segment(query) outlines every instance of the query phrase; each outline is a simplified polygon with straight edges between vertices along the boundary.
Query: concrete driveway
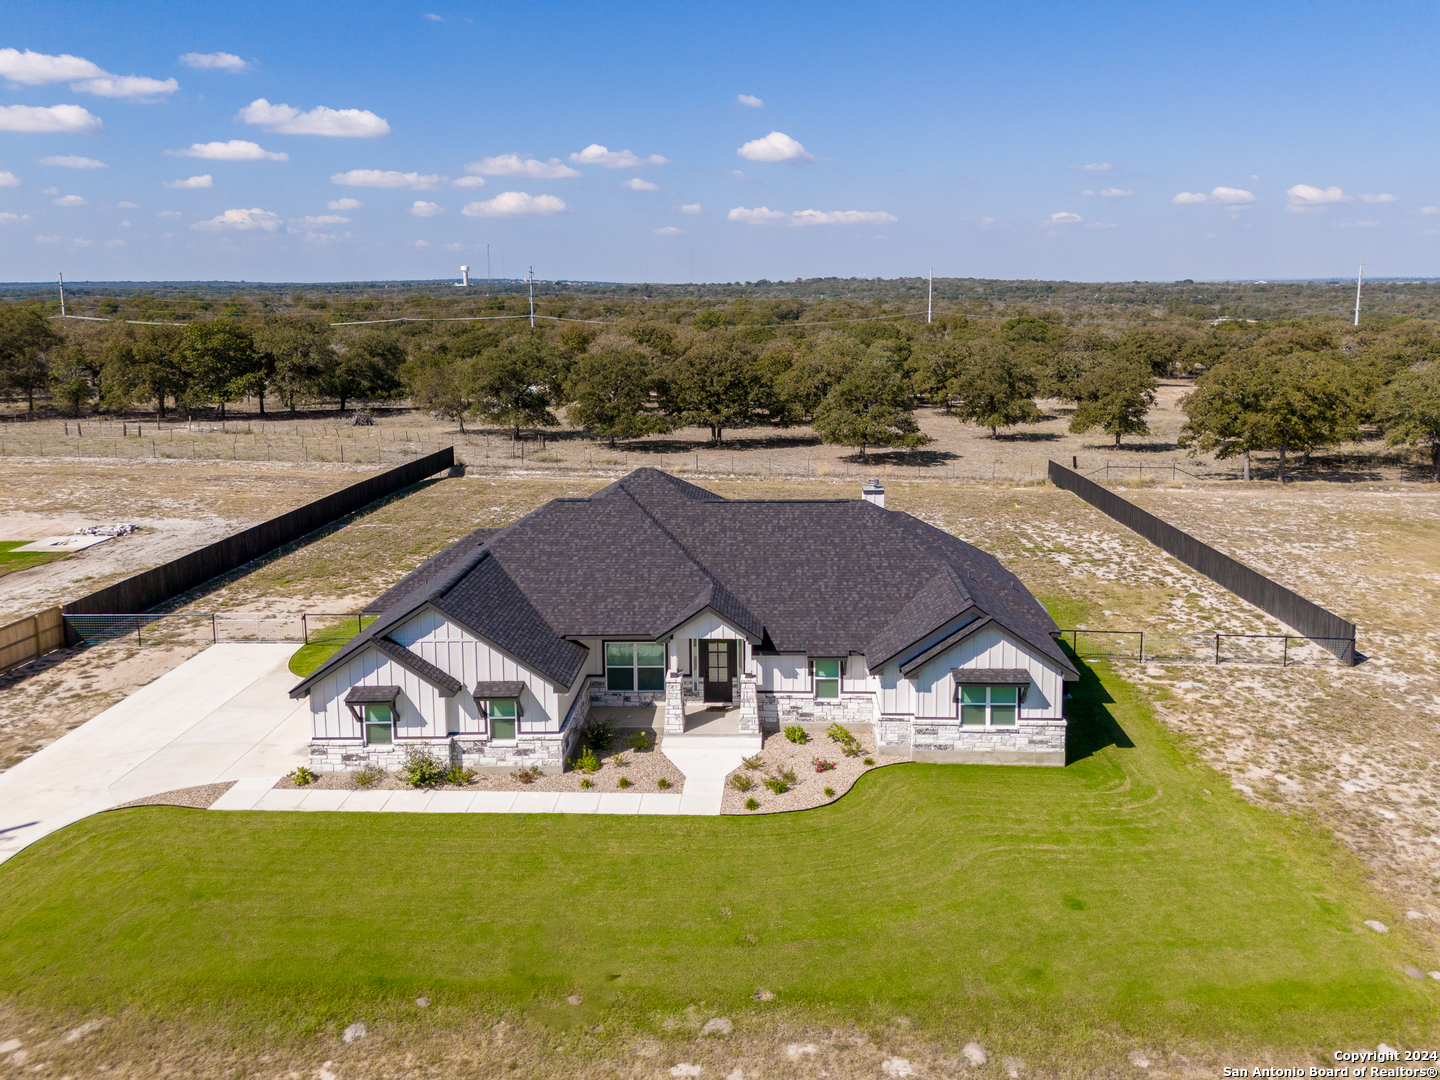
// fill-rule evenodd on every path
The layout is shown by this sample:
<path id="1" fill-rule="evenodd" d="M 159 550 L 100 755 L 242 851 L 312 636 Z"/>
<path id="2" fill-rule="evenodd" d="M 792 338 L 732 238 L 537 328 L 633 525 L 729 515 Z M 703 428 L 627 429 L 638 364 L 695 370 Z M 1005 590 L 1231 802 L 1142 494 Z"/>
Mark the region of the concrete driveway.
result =
<path id="1" fill-rule="evenodd" d="M 186 787 L 232 780 L 269 777 L 269 783 L 307 761 L 310 721 L 307 704 L 290 700 L 287 693 L 296 680 L 286 667 L 296 645 L 228 643 L 213 646 L 0 775 L 0 862 L 45 835 L 89 815 L 137 798 Z"/>

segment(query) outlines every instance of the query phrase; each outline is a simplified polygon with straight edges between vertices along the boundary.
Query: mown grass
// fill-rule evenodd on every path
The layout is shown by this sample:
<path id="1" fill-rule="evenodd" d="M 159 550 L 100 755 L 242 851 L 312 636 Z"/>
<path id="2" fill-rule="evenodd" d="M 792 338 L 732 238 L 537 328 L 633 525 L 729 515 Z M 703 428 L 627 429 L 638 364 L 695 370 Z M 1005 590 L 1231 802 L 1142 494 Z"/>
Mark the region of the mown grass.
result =
<path id="1" fill-rule="evenodd" d="M 344 619 L 334 625 L 310 632 L 308 642 L 294 653 L 289 662 L 289 668 L 292 673 L 302 678 L 310 675 L 374 620 L 374 616 L 366 616 L 359 619 Z"/>
<path id="2" fill-rule="evenodd" d="M 17 552 L 13 550 L 33 541 L 18 541 L 0 542 L 0 576 L 17 571 L 59 560 L 67 557 L 69 552 Z"/>
<path id="3" fill-rule="evenodd" d="M 839 802 L 810 812 L 754 818 L 228 813 L 145 807 L 98 815 L 44 839 L 0 867 L 0 987 L 20 1011 L 101 1009 L 172 1015 L 256 1038 L 305 1032 L 333 1036 L 356 1017 L 400 1025 L 417 993 L 464 1009 L 531 1009 L 581 990 L 610 1031 L 636 1030 L 702 999 L 712 1011 L 754 1016 L 751 995 L 764 986 L 796 1015 L 867 1022 L 902 1011 L 938 1040 L 959 1030 L 1037 1062 L 1113 1061 L 1117 1038 L 1158 1046 L 1329 1050 L 1337 1046 L 1420 1043 L 1436 1035 L 1436 989 L 1406 977 L 1397 964 L 1431 967 L 1349 853 L 1313 822 L 1246 805 L 1167 737 L 1134 689 L 1103 667 L 1087 670 L 1072 705 L 1071 765 L 1063 769 L 906 764 L 872 772 Z M 1392 925 L 1384 937 L 1361 925 L 1376 917 Z"/>

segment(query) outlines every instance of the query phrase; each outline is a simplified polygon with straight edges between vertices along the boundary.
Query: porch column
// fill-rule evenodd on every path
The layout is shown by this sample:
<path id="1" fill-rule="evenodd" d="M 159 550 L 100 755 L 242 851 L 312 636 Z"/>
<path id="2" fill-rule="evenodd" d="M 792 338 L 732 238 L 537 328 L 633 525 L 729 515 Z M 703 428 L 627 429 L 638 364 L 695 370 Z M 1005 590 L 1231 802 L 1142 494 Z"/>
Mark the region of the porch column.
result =
<path id="1" fill-rule="evenodd" d="M 665 681 L 664 734 L 669 735 L 679 735 L 684 733 L 685 727 L 684 700 L 683 692 L 684 674 L 674 670 L 667 670 Z"/>
<path id="2" fill-rule="evenodd" d="M 739 705 L 738 724 L 740 734 L 758 734 L 760 730 L 757 689 L 757 672 L 752 649 L 748 641 L 741 640 L 738 644 L 740 662 L 738 666 L 737 679 L 739 690 Z"/>

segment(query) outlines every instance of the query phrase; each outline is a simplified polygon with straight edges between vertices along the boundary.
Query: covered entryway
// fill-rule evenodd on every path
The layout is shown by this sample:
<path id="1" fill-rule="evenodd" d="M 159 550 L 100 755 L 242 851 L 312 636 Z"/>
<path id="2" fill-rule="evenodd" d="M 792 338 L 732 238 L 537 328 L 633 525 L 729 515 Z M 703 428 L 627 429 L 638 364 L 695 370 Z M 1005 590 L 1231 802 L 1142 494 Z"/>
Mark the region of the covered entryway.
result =
<path id="1" fill-rule="evenodd" d="M 737 642 L 732 639 L 719 640 L 710 639 L 701 641 L 701 669 L 703 684 L 703 700 L 707 703 L 734 703 L 734 682 L 737 665 Z"/>

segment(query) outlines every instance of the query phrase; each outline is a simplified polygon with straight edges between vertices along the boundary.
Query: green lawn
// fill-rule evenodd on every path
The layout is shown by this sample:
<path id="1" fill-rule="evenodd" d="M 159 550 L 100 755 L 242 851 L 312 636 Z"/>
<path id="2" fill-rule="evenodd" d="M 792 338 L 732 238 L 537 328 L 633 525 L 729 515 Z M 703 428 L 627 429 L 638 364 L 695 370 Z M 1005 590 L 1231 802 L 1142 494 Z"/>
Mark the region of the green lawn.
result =
<path id="1" fill-rule="evenodd" d="M 353 617 L 343 619 L 334 625 L 310 632 L 308 642 L 295 652 L 288 664 L 292 673 L 303 678 L 311 674 L 360 632 L 363 627 L 373 622 L 375 617 L 368 616 L 358 620 Z"/>
<path id="2" fill-rule="evenodd" d="M 131 1007 L 148 1015 L 182 1014 L 233 1030 L 336 1032 L 361 1011 L 382 1024 L 419 992 L 478 1008 L 534 1005 L 582 989 L 588 1001 L 608 1001 L 610 1031 L 646 1026 L 697 1001 L 741 1019 L 754 1013 L 751 994 L 765 986 L 800 1014 L 866 1023 L 904 1011 L 922 1034 L 971 1036 L 1053 1061 L 1114 1060 L 1118 1038 L 1179 1047 L 1308 1049 L 1434 1042 L 1438 983 L 1408 979 L 1396 965 L 1436 967 L 1393 910 L 1367 889 L 1360 864 L 1314 823 L 1245 804 L 1166 736 L 1135 691 L 1104 668 L 1088 672 L 1073 704 L 1073 763 L 1064 769 L 903 764 L 870 774 L 840 802 L 816 811 L 754 818 L 228 813 L 141 808 L 97 815 L 47 838 L 0 867 L 0 994 L 22 1009 Z M 1392 926 L 1385 936 L 1361 926 L 1375 917 Z"/>
<path id="3" fill-rule="evenodd" d="M 59 560 L 67 557 L 69 552 L 15 552 L 14 549 L 28 544 L 34 541 L 16 541 L 0 542 L 0 576 L 17 571 Z"/>

